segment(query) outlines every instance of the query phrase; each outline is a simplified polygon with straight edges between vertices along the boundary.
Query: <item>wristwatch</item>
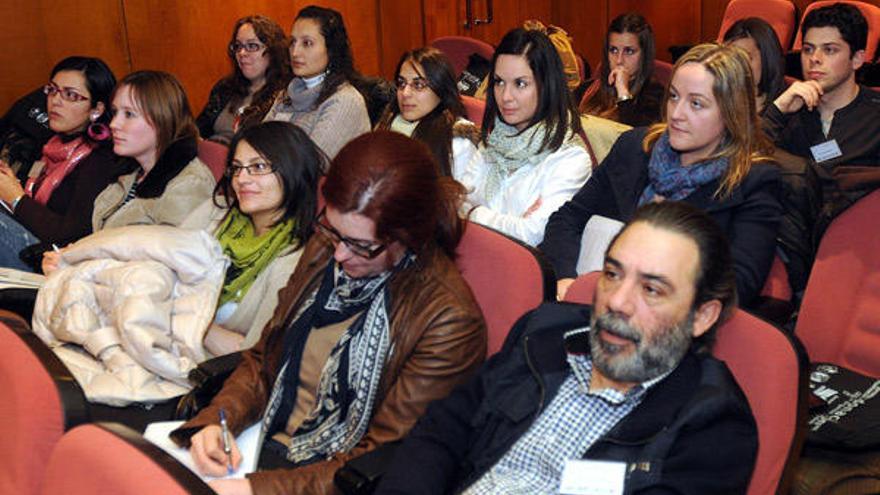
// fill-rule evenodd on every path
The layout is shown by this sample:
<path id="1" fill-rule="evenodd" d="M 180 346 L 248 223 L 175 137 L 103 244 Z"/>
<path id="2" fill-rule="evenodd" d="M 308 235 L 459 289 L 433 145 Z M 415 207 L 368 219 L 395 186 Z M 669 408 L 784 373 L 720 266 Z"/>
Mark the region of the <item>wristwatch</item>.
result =
<path id="1" fill-rule="evenodd" d="M 622 103 L 620 102 L 628 101 L 633 99 L 633 97 L 631 94 L 627 94 L 627 95 L 618 96 L 617 99 L 617 103 Z"/>

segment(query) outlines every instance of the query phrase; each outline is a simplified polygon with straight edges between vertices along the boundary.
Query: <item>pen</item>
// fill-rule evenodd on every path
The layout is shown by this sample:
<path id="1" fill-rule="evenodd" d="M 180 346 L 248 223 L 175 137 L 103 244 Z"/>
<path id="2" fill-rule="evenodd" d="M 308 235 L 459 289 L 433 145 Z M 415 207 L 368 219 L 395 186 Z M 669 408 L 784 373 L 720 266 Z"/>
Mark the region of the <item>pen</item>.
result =
<path id="1" fill-rule="evenodd" d="M 54 243 L 51 244 L 53 250 L 57 253 L 60 253 L 60 250 L 58 246 Z"/>
<path id="2" fill-rule="evenodd" d="M 219 415 L 221 428 L 221 434 L 223 446 L 223 449 L 227 457 L 227 471 L 230 476 L 233 472 L 233 469 L 231 459 L 231 447 L 227 422 L 226 417 L 225 410 L 221 408 L 219 411 Z"/>

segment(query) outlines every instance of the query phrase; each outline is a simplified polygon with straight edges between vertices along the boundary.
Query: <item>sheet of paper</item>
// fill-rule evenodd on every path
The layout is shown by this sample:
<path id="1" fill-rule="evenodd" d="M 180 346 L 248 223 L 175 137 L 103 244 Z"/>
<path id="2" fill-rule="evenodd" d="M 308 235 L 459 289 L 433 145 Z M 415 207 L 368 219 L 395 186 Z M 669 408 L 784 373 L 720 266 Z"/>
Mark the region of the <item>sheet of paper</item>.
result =
<path id="1" fill-rule="evenodd" d="M 0 288 L 32 288 L 39 289 L 45 283 L 46 277 L 43 275 L 10 268 L 0 268 Z"/>
<path id="2" fill-rule="evenodd" d="M 256 468 L 258 442 L 260 433 L 260 422 L 256 423 L 242 432 L 235 440 L 242 455 L 242 461 L 237 470 L 230 475 L 219 478 L 200 474 L 196 468 L 188 449 L 180 448 L 169 438 L 169 434 L 184 423 L 183 421 L 165 421 L 150 423 L 144 433 L 145 438 L 164 450 L 192 471 L 200 476 L 203 480 L 244 478 L 246 474 L 253 472 Z"/>

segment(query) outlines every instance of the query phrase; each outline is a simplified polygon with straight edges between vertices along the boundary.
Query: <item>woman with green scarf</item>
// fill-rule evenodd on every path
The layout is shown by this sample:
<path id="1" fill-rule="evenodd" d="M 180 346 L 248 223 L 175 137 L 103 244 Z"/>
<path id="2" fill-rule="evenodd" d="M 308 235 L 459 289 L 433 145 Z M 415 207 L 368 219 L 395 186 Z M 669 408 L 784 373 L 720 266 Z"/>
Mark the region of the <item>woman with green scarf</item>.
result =
<path id="1" fill-rule="evenodd" d="M 272 315 L 276 306 L 278 289 L 286 284 L 299 259 L 300 248 L 309 239 L 317 206 L 317 182 L 326 158 L 305 133 L 294 125 L 286 122 L 266 122 L 240 131 L 231 141 L 225 175 L 217 184 L 214 198 L 194 211 L 183 227 L 205 227 L 213 232 L 230 261 L 224 285 L 218 301 L 215 319 L 204 340 L 205 348 L 215 356 L 233 352 L 250 347 L 258 340 L 261 330 Z"/>
<path id="2" fill-rule="evenodd" d="M 455 177 L 469 190 L 464 212 L 469 214 L 471 220 L 493 228 L 533 246 L 541 242 L 548 217 L 576 193 L 591 175 L 591 161 L 584 143 L 578 134 L 581 130 L 579 116 L 568 91 L 561 61 L 552 43 L 543 31 L 518 28 L 507 33 L 495 51 L 490 78 L 493 90 L 488 92 L 482 127 L 483 140 L 481 150 L 485 163 L 472 164 Z"/>

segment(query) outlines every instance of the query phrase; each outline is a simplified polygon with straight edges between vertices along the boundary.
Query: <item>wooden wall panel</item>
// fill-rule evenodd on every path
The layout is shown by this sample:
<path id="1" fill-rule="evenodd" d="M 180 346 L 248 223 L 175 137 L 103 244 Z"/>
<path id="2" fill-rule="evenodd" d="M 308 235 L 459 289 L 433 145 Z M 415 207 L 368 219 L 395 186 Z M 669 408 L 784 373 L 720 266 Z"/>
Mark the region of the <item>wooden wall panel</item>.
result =
<path id="1" fill-rule="evenodd" d="M 118 77 L 127 72 L 129 67 L 119 0 L 93 0 L 89 2 L 72 2 L 61 0 L 5 0 L 0 3 L 0 46 L 4 47 L 0 52 L 0 67 L 4 68 L 0 73 L 0 112 L 4 112 L 16 99 L 47 82 L 52 67 L 63 58 L 73 55 L 82 55 L 103 58 Z"/>
<path id="2" fill-rule="evenodd" d="M 253 0 L 223 3 L 221 9 L 215 2 L 159 0 L 123 0 L 131 49 L 133 70 L 156 69 L 172 72 L 182 81 L 189 95 L 194 112 L 198 113 L 204 104 L 211 86 L 230 70 L 226 49 L 234 22 L 240 17 L 254 13 L 264 14 L 275 19 L 288 33 L 297 10 L 314 2 L 303 0 Z M 374 4 L 353 0 L 320 1 L 320 4 L 340 11 L 343 15 L 352 45 L 357 68 L 367 73 L 377 73 L 379 69 L 377 12 Z"/>
<path id="3" fill-rule="evenodd" d="M 608 4 L 606 0 L 592 2 L 589 6 L 578 2 L 556 1 L 553 6 L 553 23 L 565 29 L 573 38 L 575 50 L 587 60 L 594 72 L 601 60 L 604 41 L 604 37 L 608 22 Z"/>
<path id="4" fill-rule="evenodd" d="M 394 75 L 394 70 L 401 54 L 418 47 L 424 46 L 427 42 L 425 35 L 424 22 L 428 16 L 424 15 L 421 2 L 417 2 L 410 0 L 379 0 L 379 43 L 377 52 L 380 58 L 378 74 L 387 79 L 392 79 Z"/>

